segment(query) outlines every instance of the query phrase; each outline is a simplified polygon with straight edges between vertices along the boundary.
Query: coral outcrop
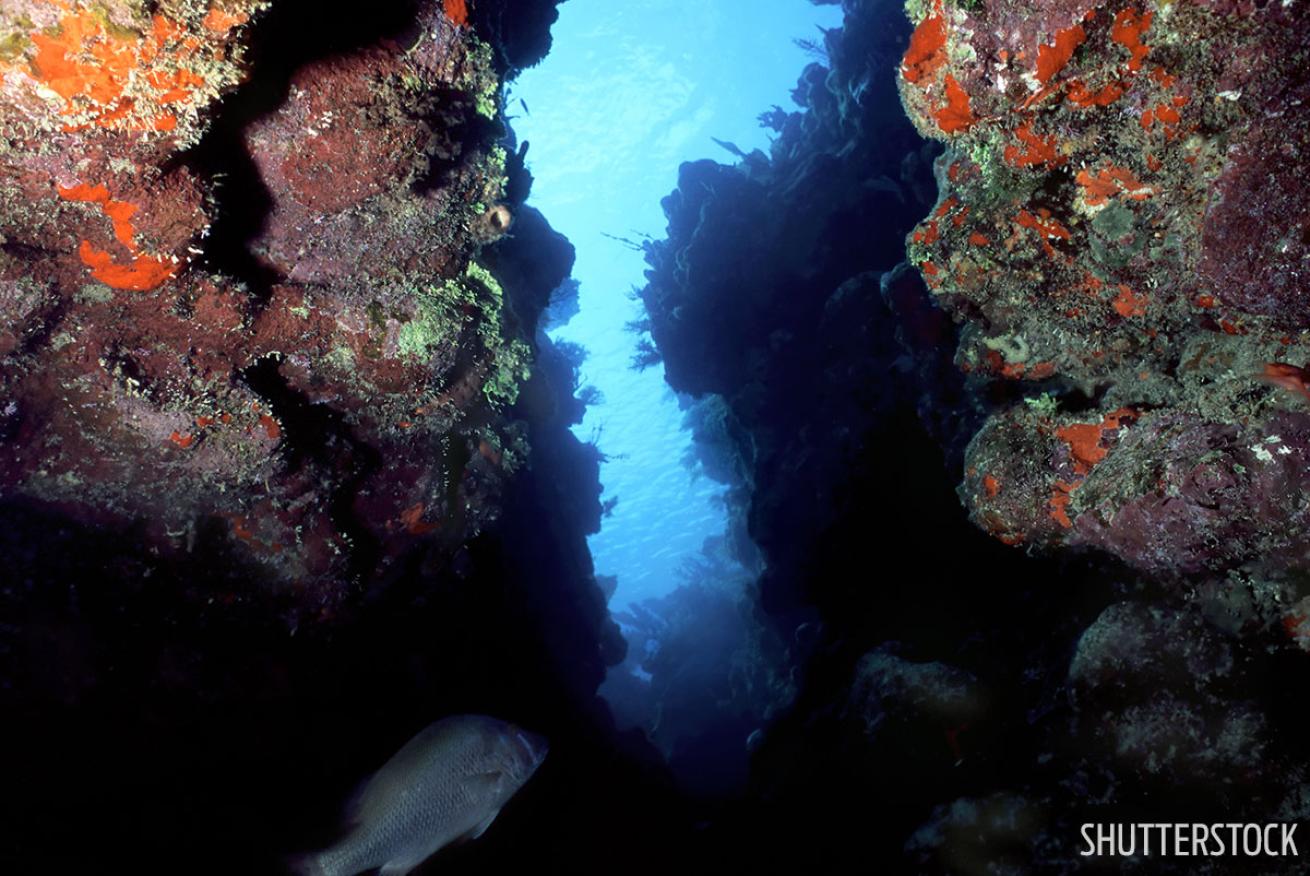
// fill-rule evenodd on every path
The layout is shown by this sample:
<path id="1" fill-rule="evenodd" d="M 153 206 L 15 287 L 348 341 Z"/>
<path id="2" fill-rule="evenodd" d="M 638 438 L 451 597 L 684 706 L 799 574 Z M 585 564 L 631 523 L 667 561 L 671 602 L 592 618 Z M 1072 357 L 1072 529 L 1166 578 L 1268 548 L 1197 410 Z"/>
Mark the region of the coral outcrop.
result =
<path id="1" fill-rule="evenodd" d="M 266 3 L 87 3 L 27 2 L 5 8 L 0 106 L 0 290 L 5 432 L 0 488 L 7 503 L 25 503 L 137 539 L 157 564 L 185 566 L 205 556 L 214 597 L 256 591 L 286 599 L 299 621 L 332 614 L 354 587 L 386 579 L 400 558 L 425 544 L 449 555 L 494 518 L 506 479 L 526 460 L 525 427 L 508 413 L 531 366 L 535 314 L 513 315 L 497 278 L 479 261 L 478 250 L 508 230 L 506 151 L 499 145 L 499 74 L 491 46 L 478 38 L 459 9 L 429 4 L 406 27 L 356 38 L 358 47 L 288 68 L 270 53 L 304 51 L 252 41 L 258 29 L 286 28 L 293 10 L 270 10 L 263 26 Z"/>
<path id="2" fill-rule="evenodd" d="M 1306 512 L 1307 413 L 1300 368 L 1310 353 L 1304 285 L 1309 215 L 1297 168 L 1310 148 L 1305 14 L 1293 5 L 1172 4 L 937 4 L 911 7 L 917 26 L 897 77 L 906 107 L 920 132 L 948 144 L 937 166 L 940 200 L 909 240 L 910 255 L 940 304 L 965 325 L 956 363 L 966 371 L 1014 382 L 1023 401 L 996 411 L 972 443 L 962 494 L 977 524 L 1009 544 L 1099 548 L 1154 576 L 1237 573 L 1281 580 L 1306 569 L 1310 556 L 1301 533 Z"/>

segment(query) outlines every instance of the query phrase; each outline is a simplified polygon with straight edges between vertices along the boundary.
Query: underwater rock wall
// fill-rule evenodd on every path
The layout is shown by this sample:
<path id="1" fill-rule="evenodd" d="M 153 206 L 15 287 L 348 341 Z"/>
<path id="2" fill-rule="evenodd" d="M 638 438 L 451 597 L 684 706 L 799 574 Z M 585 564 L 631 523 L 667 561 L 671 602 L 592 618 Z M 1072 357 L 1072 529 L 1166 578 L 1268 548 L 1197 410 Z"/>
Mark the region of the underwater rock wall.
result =
<path id="1" fill-rule="evenodd" d="M 894 3 L 847 0 L 844 30 L 826 36 L 829 66 L 807 69 L 797 92 L 803 112 L 766 114 L 780 134 L 770 156 L 752 155 L 736 167 L 690 164 L 666 204 L 669 238 L 650 247 L 650 333 L 674 388 L 711 400 L 725 411 L 703 453 L 733 485 L 739 529 L 761 552 L 758 604 L 792 646 L 796 701 L 758 745 L 748 803 L 716 826 L 722 847 L 744 848 L 761 835 L 757 863 L 834 873 L 854 859 L 919 873 L 1084 871 L 1077 825 L 1090 821 L 1257 821 L 1304 818 L 1308 753 L 1300 694 L 1310 677 L 1302 649 L 1307 507 L 1303 310 L 1305 203 L 1297 166 L 1303 157 L 1306 15 L 1297 4 L 1168 3 L 1126 7 L 1012 2 L 909 4 L 909 27 Z M 909 127 L 946 145 L 929 182 L 924 148 Z M 1177 869 L 1232 873 L 1231 863 L 1189 860 Z"/>
<path id="2" fill-rule="evenodd" d="M 975 524 L 1003 543 L 1106 562 L 1105 576 L 1137 581 L 1077 639 L 1061 698 L 1069 711 L 1067 772 L 1038 796 L 976 796 L 941 808 L 910 845 L 921 867 L 949 869 L 957 856 L 1023 852 L 1015 859 L 1078 870 L 1059 834 L 1067 831 L 1071 800 L 1147 818 L 1160 811 L 1291 820 L 1304 818 L 1307 753 L 1301 739 L 1305 716 L 1293 693 L 1305 680 L 1302 628 L 1309 543 L 1303 534 L 1308 505 L 1305 274 L 1310 225 L 1304 180 L 1309 19 L 1298 4 L 937 4 L 907 5 L 916 28 L 897 78 L 907 110 L 920 132 L 948 144 L 937 164 L 939 201 L 908 239 L 909 255 L 938 301 L 963 327 L 955 364 L 1003 398 L 968 446 L 961 496 Z M 981 834 L 997 842 L 972 847 Z"/>
<path id="3" fill-rule="evenodd" d="M 750 739 L 754 751 L 747 801 L 716 824 L 712 850 L 733 849 L 761 866 L 783 863 L 804 872 L 833 872 L 843 861 L 895 862 L 908 835 L 930 810 L 965 738 L 961 728 L 975 709 L 949 706 L 870 739 L 865 730 L 884 721 L 848 705 L 862 657 L 885 645 L 887 659 L 932 661 L 1013 606 L 1008 599 L 986 598 L 967 582 L 978 563 L 1005 560 L 961 515 L 947 468 L 973 430 L 973 401 L 945 352 L 954 346 L 954 329 L 915 274 L 905 269 L 903 239 L 936 198 L 930 170 L 935 149 L 918 137 L 901 110 L 894 77 L 909 31 L 890 2 L 849 2 L 844 28 L 825 35 L 828 65 L 807 67 L 794 94 L 799 113 L 775 108 L 760 119 L 778 134 L 769 156 L 755 152 L 733 167 L 702 160 L 682 166 L 678 189 L 664 201 L 669 236 L 648 246 L 648 285 L 643 291 L 651 339 L 673 388 L 697 397 L 691 418 L 702 468 L 729 484 L 730 533 L 742 562 L 762 571 L 751 589 L 756 614 L 779 635 L 787 653 L 767 670 L 788 681 L 762 693 L 780 698 L 766 713 L 791 705 L 783 717 Z M 942 664 L 941 672 L 903 671 L 907 687 L 968 674 Z M 934 693 L 907 694 L 899 712 L 912 712 Z M 888 638 L 908 636 L 915 640 L 899 649 Z M 761 648 L 752 659 L 781 656 Z"/>
<path id="4" fill-rule="evenodd" d="M 931 200 L 930 150 L 896 112 L 897 98 L 887 73 L 899 53 L 900 26 L 875 4 L 852 4 L 847 29 L 827 34 L 832 70 L 814 63 L 803 73 L 793 97 L 807 111 L 788 113 L 776 107 L 760 119 L 779 135 L 769 158 L 757 151 L 732 167 L 705 160 L 681 166 L 678 189 L 664 200 L 669 237 L 648 245 L 648 285 L 642 292 L 651 336 L 673 389 L 704 399 L 692 417 L 706 471 L 730 483 L 739 553 L 747 567 L 755 566 L 753 543 L 766 559 L 763 599 L 787 599 L 786 591 L 769 589 L 774 575 L 793 580 L 795 571 L 825 553 L 811 540 L 843 514 L 842 484 L 866 437 L 897 404 L 918 394 L 910 381 L 883 379 L 912 366 L 902 360 L 890 307 L 922 308 L 926 319 L 915 328 L 930 340 L 951 330 L 942 315 L 932 313 L 921 288 L 883 300 L 880 276 L 904 257 L 898 235 L 869 234 L 869 228 L 908 227 Z"/>
<path id="5" fill-rule="evenodd" d="M 949 145 L 938 165 L 939 203 L 912 235 L 909 252 L 940 304 L 966 326 L 956 359 L 960 369 L 1018 383 L 1023 402 L 993 413 L 970 447 L 963 495 L 977 524 L 1011 545 L 1099 548 L 1154 576 L 1232 575 L 1276 585 L 1305 572 L 1310 556 L 1305 527 L 1310 422 L 1303 368 L 1310 353 L 1305 280 L 1310 224 L 1302 167 L 1310 142 L 1308 23 L 1298 4 L 936 4 L 912 8 L 917 27 L 897 80 L 918 130 Z"/>
<path id="6" fill-rule="evenodd" d="M 4 372 L 3 496 L 132 537 L 162 564 L 202 564 L 227 583 L 211 583 L 209 597 L 257 591 L 293 605 L 297 623 L 333 614 L 352 584 L 384 580 L 404 554 L 437 542 L 449 555 L 494 518 L 503 484 L 527 456 L 521 429 L 507 413 L 530 366 L 533 327 L 506 312 L 503 289 L 476 253 L 507 230 L 505 151 L 497 144 L 499 79 L 491 47 L 441 5 L 425 5 L 416 20 L 389 10 L 321 58 L 268 42 L 289 36 L 308 9 L 250 4 L 67 4 L 48 2 L 5 7 L 0 202 Z"/>
<path id="7" fill-rule="evenodd" d="M 4 802 L 0 861 L 11 871 L 285 873 L 284 857 L 331 841 L 350 790 L 416 731 L 441 715 L 484 711 L 549 737 L 552 757 L 497 828 L 519 836 L 443 855 L 442 872 L 527 869 L 547 847 L 585 872 L 602 872 L 610 854 L 594 831 L 635 846 L 639 829 L 678 834 L 680 813 L 651 747 L 616 733 L 596 688 L 624 649 L 595 580 L 585 537 L 600 526 L 599 454 L 568 431 L 581 416 L 572 366 L 537 329 L 540 315 L 572 267 L 573 247 L 524 203 L 531 181 L 501 114 L 501 81 L 548 50 L 555 0 L 524 2 L 248 2 L 20 0 L 0 10 L 0 694 L 8 738 L 0 768 L 25 794 Z"/>

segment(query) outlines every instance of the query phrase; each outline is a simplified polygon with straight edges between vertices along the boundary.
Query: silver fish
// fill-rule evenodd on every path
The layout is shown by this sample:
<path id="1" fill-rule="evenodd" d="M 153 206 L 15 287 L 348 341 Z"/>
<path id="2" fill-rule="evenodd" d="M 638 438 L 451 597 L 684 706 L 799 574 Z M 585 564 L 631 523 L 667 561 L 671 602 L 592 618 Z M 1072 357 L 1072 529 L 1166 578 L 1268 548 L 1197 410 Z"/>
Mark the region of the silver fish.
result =
<path id="1" fill-rule="evenodd" d="M 352 832 L 331 848 L 292 863 L 304 876 L 350 876 L 380 868 L 380 876 L 403 876 L 446 845 L 459 840 L 478 838 L 488 829 L 505 804 L 540 766 L 549 748 L 545 739 L 508 723 L 485 716 L 466 715 L 440 719 L 416 735 L 367 782 L 352 810 Z"/>

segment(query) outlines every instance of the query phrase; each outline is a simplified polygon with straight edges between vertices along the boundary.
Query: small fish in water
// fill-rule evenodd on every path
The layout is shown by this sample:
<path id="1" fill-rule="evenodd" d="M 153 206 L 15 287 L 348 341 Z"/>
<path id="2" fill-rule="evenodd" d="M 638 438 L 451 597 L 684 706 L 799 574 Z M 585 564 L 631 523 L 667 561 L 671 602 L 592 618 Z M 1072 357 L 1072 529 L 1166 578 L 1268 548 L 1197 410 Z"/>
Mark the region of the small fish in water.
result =
<path id="1" fill-rule="evenodd" d="M 369 780 L 352 809 L 352 830 L 343 840 L 325 851 L 298 859 L 293 866 L 305 876 L 351 876 L 380 868 L 381 876 L 402 876 L 449 843 L 481 836 L 492 823 L 502 808 L 543 762 L 549 748 L 545 739 L 502 721 L 484 716 L 465 715 L 438 720 L 415 736 Z"/>

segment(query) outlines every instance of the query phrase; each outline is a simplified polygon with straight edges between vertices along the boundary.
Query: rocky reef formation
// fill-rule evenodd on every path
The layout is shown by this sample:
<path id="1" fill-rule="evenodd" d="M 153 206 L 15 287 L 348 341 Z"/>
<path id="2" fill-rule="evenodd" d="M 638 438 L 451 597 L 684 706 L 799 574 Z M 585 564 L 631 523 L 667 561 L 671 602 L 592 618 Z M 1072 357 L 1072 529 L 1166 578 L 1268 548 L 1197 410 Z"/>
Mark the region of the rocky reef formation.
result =
<path id="1" fill-rule="evenodd" d="M 434 716 L 491 712 L 548 736 L 552 759 L 502 822 L 521 839 L 444 855 L 442 870 L 524 869 L 547 846 L 584 872 L 603 871 L 611 847 L 591 841 L 597 830 L 631 847 L 636 829 L 679 833 L 681 813 L 651 747 L 616 732 L 595 690 L 624 647 L 595 581 L 585 538 L 600 526 L 599 454 L 568 431 L 581 416 L 573 366 L 537 331 L 541 314 L 571 269 L 573 248 L 524 202 L 531 182 L 501 114 L 501 82 L 547 50 L 555 0 L 356 3 L 265 0 L 20 0 L 0 8 L 0 693 L 8 739 L 0 768 L 23 793 L 0 806 L 7 828 L 0 856 L 6 870 L 285 873 L 282 857 L 329 841 L 350 788 Z"/>
<path id="2" fill-rule="evenodd" d="M 490 46 L 475 37 L 456 7 L 426 6 L 405 33 L 381 35 L 347 54 L 257 70 L 257 88 L 220 103 L 248 75 L 249 38 L 265 4 L 99 4 L 30 3 L 6 12 L 3 179 L 5 410 L 4 496 L 132 536 L 161 565 L 186 565 L 205 554 L 226 598 L 251 590 L 288 598 L 300 618 L 331 614 L 355 585 L 381 580 L 418 544 L 440 542 L 449 555 L 493 518 L 505 480 L 527 456 L 521 428 L 506 413 L 530 367 L 533 324 L 506 309 L 502 285 L 477 259 L 477 249 L 507 231 L 506 153 L 497 143 L 499 81 Z M 289 11 L 270 11 L 268 29 L 282 28 Z"/>
<path id="3" fill-rule="evenodd" d="M 878 10 L 859 6 L 852 13 L 860 22 L 827 35 L 833 70 L 812 63 L 801 78 L 793 98 L 809 111 L 790 114 L 776 108 L 761 119 L 779 134 L 770 158 L 757 152 L 733 167 L 704 161 L 682 165 L 678 189 L 663 202 L 669 221 L 667 240 L 648 244 L 648 285 L 642 292 L 651 340 L 662 359 L 670 386 L 703 400 L 690 417 L 705 472 L 726 482 L 738 493 L 736 537 L 744 564 L 754 566 L 752 543 L 767 557 L 763 599 L 785 599 L 786 584 L 774 594 L 769 583 L 776 576 L 790 583 L 800 566 L 832 555 L 812 540 L 843 514 L 839 483 L 852 474 L 870 430 L 881 429 L 887 412 L 914 391 L 885 377 L 901 355 L 887 301 L 880 294 L 881 274 L 903 258 L 899 237 L 869 231 L 910 224 L 931 200 L 930 151 L 895 113 L 896 95 L 885 69 L 899 49 L 899 28 Z M 949 327 L 939 315 L 927 312 L 920 340 L 930 344 Z M 926 296 L 910 296 L 894 306 L 927 307 Z"/>
<path id="4" fill-rule="evenodd" d="M 1086 794 L 1110 811 L 1117 806 L 1296 820 L 1304 810 L 1306 753 L 1297 737 L 1304 718 L 1285 687 L 1304 677 L 1300 628 L 1310 546 L 1303 534 L 1307 505 L 1306 312 L 1302 293 L 1310 218 L 1297 168 L 1308 149 L 1306 50 L 1310 19 L 1293 5 L 1187 3 L 1108 5 L 996 3 L 908 7 L 917 26 L 897 77 L 905 105 L 920 132 L 948 144 L 937 166 L 939 202 L 909 238 L 909 253 L 940 305 L 964 326 L 955 362 L 963 371 L 1012 385 L 968 447 L 961 495 L 974 522 L 1004 543 L 1111 558 L 1148 586 L 1153 601 L 1113 604 L 1081 637 L 1068 670 L 1067 691 L 1081 760 L 1045 806 L 1056 811 L 1061 794 Z M 1048 831 L 1035 857 L 1072 866 Z"/>
<path id="5" fill-rule="evenodd" d="M 716 825 L 725 847 L 767 834 L 758 862 L 833 873 L 851 861 L 894 862 L 915 873 L 1082 872 L 1081 822 L 1295 820 L 1303 816 L 1308 760 L 1299 692 L 1310 677 L 1303 650 L 1307 427 L 1303 283 L 1307 213 L 1297 162 L 1305 156 L 1306 14 L 1294 4 L 910 2 L 907 13 L 882 0 L 844 0 L 845 28 L 826 36 L 829 65 L 807 69 L 796 92 L 804 112 L 766 114 L 779 135 L 769 156 L 684 166 L 678 190 L 666 202 L 669 236 L 649 249 L 649 331 L 673 386 L 715 407 L 702 452 L 733 486 L 738 540 L 758 548 L 765 568 L 755 588 L 759 605 L 788 642 L 822 633 L 799 657 L 797 698 L 754 755 L 749 802 Z M 1178 869 L 1238 873 L 1242 862 L 1179 859 Z M 927 177 L 932 152 L 914 133 L 945 145 Z"/>
<path id="6" fill-rule="evenodd" d="M 914 10 L 918 25 L 897 79 L 918 130 L 949 145 L 938 166 L 939 203 L 913 234 L 909 253 L 942 306 L 965 325 L 957 365 L 1013 382 L 1023 402 L 994 412 L 969 449 L 964 496 L 977 523 L 1009 544 L 1098 548 L 1155 577 L 1208 575 L 1283 583 L 1307 570 L 1307 399 L 1302 368 L 1310 352 L 1303 284 L 1310 218 L 1297 168 L 1310 148 L 1305 14 L 1293 5 L 1253 6 L 1200 3 L 1137 5 L 987 3 L 979 8 L 939 4 Z"/>
<path id="7" fill-rule="evenodd" d="M 689 805 L 641 734 L 617 732 L 595 690 L 624 653 L 584 541 L 601 524 L 597 450 L 575 439 L 577 363 L 539 332 L 571 265 L 571 247 L 524 203 L 531 182 L 500 110 L 500 82 L 547 48 L 554 0 L 383 0 L 363 14 L 346 0 L 11 0 L 0 12 L 0 690 L 8 737 L 0 768 L 20 793 L 0 804 L 0 860 L 10 871 L 282 872 L 281 856 L 326 842 L 352 785 L 437 714 L 488 711 L 546 735 L 553 754 L 495 828 L 515 837 L 454 850 L 434 866 L 457 873 L 540 869 L 544 860 L 580 873 L 705 868 L 850 872 L 852 863 L 924 873 L 1081 872 L 1080 822 L 1301 820 L 1310 800 L 1303 692 L 1310 683 L 1306 523 L 1306 207 L 1299 165 L 1306 148 L 1306 14 L 1299 4 L 1182 0 L 1150 6 L 976 2 L 844 0 L 846 21 L 796 88 L 800 112 L 766 112 L 777 142 L 735 166 L 688 164 L 669 200 L 669 238 L 649 245 L 648 342 L 675 388 L 691 396 L 701 470 L 730 484 L 730 551 L 758 575 L 748 607 L 711 592 L 669 606 L 680 636 L 700 645 L 694 620 L 765 618 L 769 635 L 722 636 L 715 654 L 633 654 L 683 715 L 714 708 L 731 717 L 716 736 L 659 740 L 694 774 L 752 751 L 743 799 Z M 1234 872 L 1233 861 L 1181 860 L 1189 871 Z M 654 639 L 665 618 L 631 616 Z"/>

